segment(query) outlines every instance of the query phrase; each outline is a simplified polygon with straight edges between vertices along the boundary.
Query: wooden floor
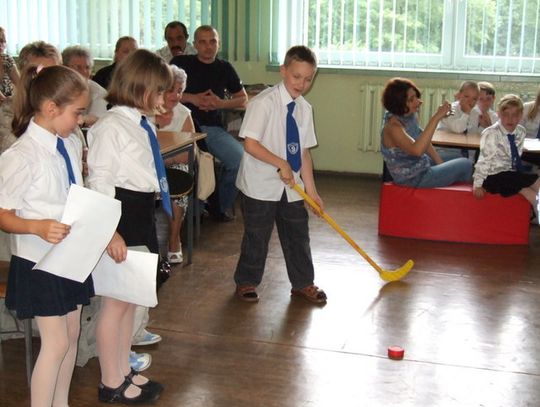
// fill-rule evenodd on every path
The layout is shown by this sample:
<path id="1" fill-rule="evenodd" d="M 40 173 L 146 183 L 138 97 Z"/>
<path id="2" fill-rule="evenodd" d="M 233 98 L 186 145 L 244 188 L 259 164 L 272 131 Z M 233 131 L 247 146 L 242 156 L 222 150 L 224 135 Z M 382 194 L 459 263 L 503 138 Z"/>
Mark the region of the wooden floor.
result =
<path id="1" fill-rule="evenodd" d="M 159 306 L 151 312 L 150 329 L 163 336 L 163 342 L 140 350 L 152 353 L 153 363 L 147 374 L 166 385 L 158 406 L 222 407 L 445 406 L 540 406 L 540 227 L 532 227 L 529 246 L 497 246 L 454 244 L 381 237 L 377 235 L 379 181 L 372 178 L 319 175 L 317 181 L 328 211 L 365 251 L 385 268 L 397 268 L 410 258 L 417 262 L 405 281 L 385 284 L 374 270 L 336 233 L 323 220 L 311 218 L 311 245 L 316 271 L 316 282 L 328 293 L 329 303 L 322 307 L 289 297 L 289 285 L 278 240 L 273 236 L 259 304 L 246 304 L 235 300 L 232 276 L 237 261 L 242 230 L 241 220 L 226 224 L 203 223 L 202 238 L 196 246 L 193 265 L 177 269 L 159 293 Z M 0 343 L 0 406 L 28 406 L 28 391 L 25 381 L 23 340 L 11 340 Z M 97 406 L 98 363 L 94 358 L 83 368 L 76 368 L 72 385 L 70 406 Z M 405 347 L 405 360 L 394 361 L 387 358 L 387 348 L 392 345 Z"/>

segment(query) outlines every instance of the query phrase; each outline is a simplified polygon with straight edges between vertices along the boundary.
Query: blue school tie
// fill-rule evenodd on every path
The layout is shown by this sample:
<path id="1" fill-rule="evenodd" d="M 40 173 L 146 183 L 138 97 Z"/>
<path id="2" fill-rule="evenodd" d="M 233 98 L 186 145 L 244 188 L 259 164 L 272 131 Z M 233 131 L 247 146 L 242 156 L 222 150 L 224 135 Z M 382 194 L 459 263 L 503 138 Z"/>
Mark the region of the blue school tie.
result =
<path id="1" fill-rule="evenodd" d="M 539 126 L 536 137 L 538 139 L 540 139 L 540 126 Z"/>
<path id="2" fill-rule="evenodd" d="M 301 166 L 301 153 L 300 148 L 299 133 L 298 129 L 297 124 L 293 116 L 293 112 L 295 107 L 295 102 L 291 101 L 287 106 L 288 111 L 286 121 L 286 130 L 287 156 L 287 160 L 291 167 L 294 172 L 300 171 Z"/>
<path id="3" fill-rule="evenodd" d="M 172 217 L 172 208 L 165 168 L 156 135 L 144 115 L 141 118 L 140 124 L 146 131 L 148 135 L 153 155 L 157 176 L 159 183 L 163 207 L 167 214 Z"/>
<path id="4" fill-rule="evenodd" d="M 507 134 L 507 137 L 509 141 L 511 153 L 512 167 L 512 169 L 517 170 L 518 172 L 523 170 L 521 159 L 518 152 L 517 146 L 515 140 L 515 135 L 513 134 Z"/>
<path id="5" fill-rule="evenodd" d="M 76 182 L 75 176 L 73 170 L 69 156 L 64 144 L 64 142 L 61 138 L 57 137 L 57 143 L 56 147 L 57 149 L 63 157 L 65 161 L 67 169 L 69 181 L 69 185 L 77 183 Z"/>

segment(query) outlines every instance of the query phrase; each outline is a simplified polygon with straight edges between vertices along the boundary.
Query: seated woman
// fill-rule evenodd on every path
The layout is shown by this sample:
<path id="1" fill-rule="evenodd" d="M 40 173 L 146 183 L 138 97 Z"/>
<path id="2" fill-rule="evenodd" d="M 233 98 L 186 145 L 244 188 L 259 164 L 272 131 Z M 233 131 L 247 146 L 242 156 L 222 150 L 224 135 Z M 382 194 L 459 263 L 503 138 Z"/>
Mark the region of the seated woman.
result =
<path id="1" fill-rule="evenodd" d="M 190 110 L 183 105 L 179 103 L 187 82 L 187 76 L 184 70 L 174 65 L 169 66 L 173 72 L 174 82 L 173 88 L 164 93 L 164 112 L 155 115 L 155 123 L 160 130 L 169 131 L 176 131 L 195 132 L 194 125 Z M 183 259 L 180 235 L 183 218 L 187 208 L 188 200 L 187 194 L 183 197 L 174 200 L 173 209 L 174 220 L 169 218 L 168 262 L 172 263 L 181 263 Z M 165 161 L 166 166 L 179 170 L 188 171 L 187 160 L 187 153 L 183 153 Z"/>
<path id="2" fill-rule="evenodd" d="M 431 144 L 431 139 L 440 120 L 450 114 L 451 106 L 447 101 L 443 103 L 429 121 L 425 129 L 420 128 L 417 115 L 419 109 L 422 103 L 420 91 L 412 81 L 402 78 L 393 78 L 387 83 L 382 96 L 383 105 L 387 111 L 385 114 L 381 134 L 381 151 L 386 165 L 396 184 L 419 188 L 429 188 L 446 186 L 456 182 L 470 182 L 472 172 L 472 162 L 462 157 L 443 162 Z"/>

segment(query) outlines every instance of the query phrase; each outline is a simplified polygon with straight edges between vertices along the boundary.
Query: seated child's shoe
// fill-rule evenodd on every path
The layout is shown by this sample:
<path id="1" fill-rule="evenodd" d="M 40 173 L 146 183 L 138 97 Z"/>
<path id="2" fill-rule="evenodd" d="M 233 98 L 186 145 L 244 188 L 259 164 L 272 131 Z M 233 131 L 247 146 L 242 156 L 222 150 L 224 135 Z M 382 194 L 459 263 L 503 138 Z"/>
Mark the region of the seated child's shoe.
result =
<path id="1" fill-rule="evenodd" d="M 151 355 L 147 353 L 138 353 L 131 351 L 129 357 L 129 363 L 131 368 L 139 372 L 141 372 L 149 368 L 151 364 L 152 360 Z"/>
<path id="2" fill-rule="evenodd" d="M 237 285 L 236 290 L 236 294 L 239 299 L 246 302 L 257 302 L 259 301 L 259 297 L 256 290 L 256 286 L 252 285 L 246 285 L 248 284 L 244 285 Z"/>
<path id="3" fill-rule="evenodd" d="M 323 290 L 314 285 L 310 285 L 300 289 L 291 289 L 291 296 L 298 296 L 303 298 L 313 303 L 321 304 L 327 302 L 327 296 Z"/>

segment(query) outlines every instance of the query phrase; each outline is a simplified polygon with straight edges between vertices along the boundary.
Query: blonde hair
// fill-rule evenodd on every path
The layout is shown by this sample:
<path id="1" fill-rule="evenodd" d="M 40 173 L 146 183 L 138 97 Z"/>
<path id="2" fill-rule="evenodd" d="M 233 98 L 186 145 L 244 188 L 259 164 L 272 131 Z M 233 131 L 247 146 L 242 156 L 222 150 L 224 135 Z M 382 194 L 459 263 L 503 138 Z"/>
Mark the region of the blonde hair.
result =
<path id="1" fill-rule="evenodd" d="M 35 41 L 24 46 L 21 50 L 19 54 L 18 61 L 19 68 L 21 71 L 30 63 L 30 58 L 35 57 L 51 58 L 55 59 L 57 65 L 62 64 L 62 58 L 57 48 L 50 44 L 43 41 Z"/>
<path id="2" fill-rule="evenodd" d="M 61 65 L 42 68 L 38 73 L 38 67 L 31 65 L 23 69 L 14 100 L 14 115 L 12 123 L 12 131 L 17 138 L 25 132 L 32 117 L 35 113 L 40 111 L 43 102 L 47 100 L 52 100 L 60 109 L 72 102 L 84 92 L 88 90 L 87 82 L 79 73 L 72 69 Z"/>
<path id="3" fill-rule="evenodd" d="M 169 90 L 173 84 L 173 79 L 170 67 L 163 59 L 153 52 L 143 49 L 138 49 L 127 56 L 116 68 L 110 82 L 109 91 L 106 100 L 113 105 L 122 105 L 136 108 L 149 113 L 154 109 L 153 103 L 157 94 Z"/>
<path id="4" fill-rule="evenodd" d="M 521 113 L 523 110 L 523 103 L 520 97 L 514 94 L 507 94 L 502 97 L 498 104 L 498 111 L 503 112 L 508 109 L 511 108 L 517 108 Z"/>
<path id="5" fill-rule="evenodd" d="M 466 90 L 467 89 L 477 89 L 475 90 L 479 91 L 479 86 L 477 82 L 471 81 L 465 81 L 463 82 L 462 82 L 459 88 L 458 92 L 462 92 Z"/>
<path id="6" fill-rule="evenodd" d="M 540 108 L 540 87 L 539 87 L 537 92 L 536 97 L 531 110 L 529 112 L 527 116 L 528 119 L 530 120 L 534 120 Z"/>

